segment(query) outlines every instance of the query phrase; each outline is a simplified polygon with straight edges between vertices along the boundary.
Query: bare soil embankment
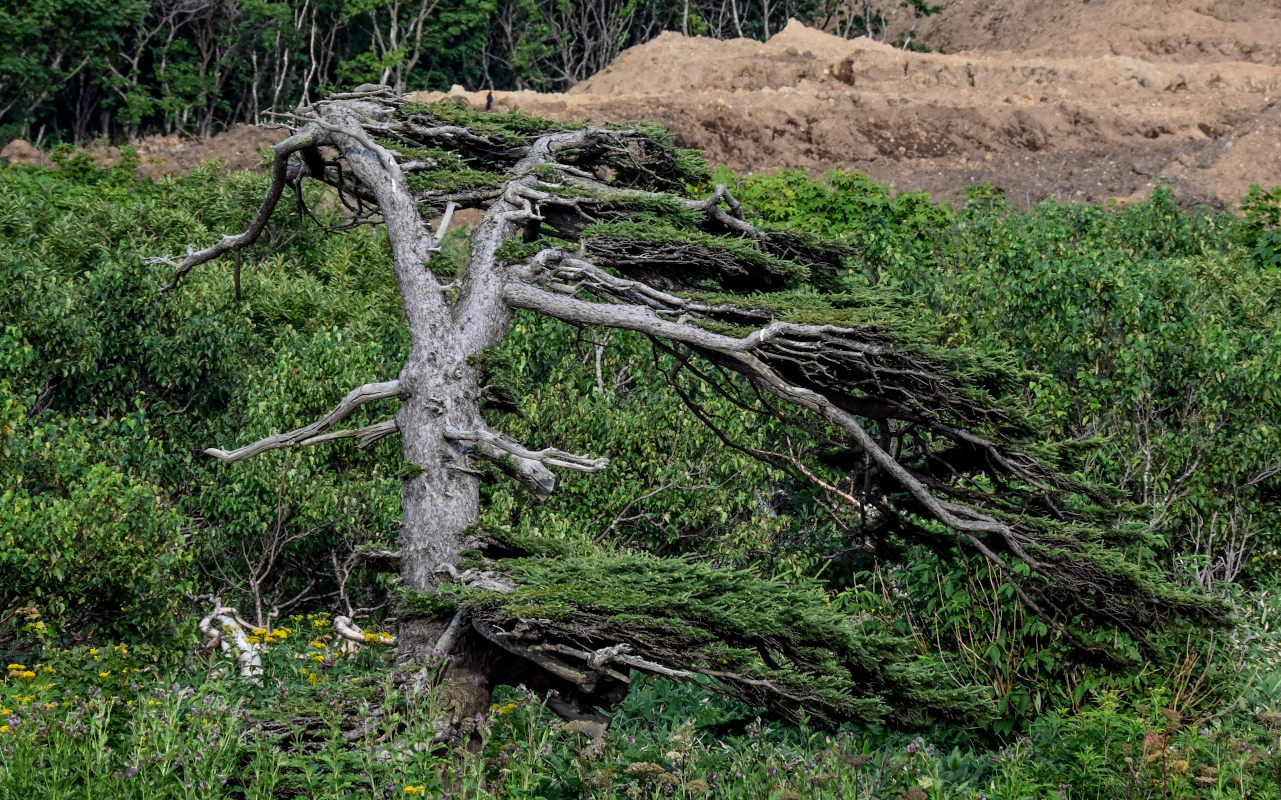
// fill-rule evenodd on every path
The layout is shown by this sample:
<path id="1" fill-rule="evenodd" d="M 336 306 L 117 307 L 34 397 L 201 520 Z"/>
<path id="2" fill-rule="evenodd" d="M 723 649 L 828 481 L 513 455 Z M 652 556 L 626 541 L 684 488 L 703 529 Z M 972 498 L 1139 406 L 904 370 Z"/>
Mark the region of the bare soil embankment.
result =
<path id="1" fill-rule="evenodd" d="M 496 92 L 494 105 L 563 120 L 655 120 L 674 130 L 682 144 L 706 150 L 711 160 L 740 170 L 764 171 L 787 167 L 860 169 L 900 190 L 926 190 L 942 199 L 958 199 L 967 184 L 994 183 L 1020 204 L 1049 198 L 1091 201 L 1145 196 L 1159 180 L 1167 180 L 1182 203 L 1233 207 L 1251 184 L 1281 185 L 1281 8 L 1268 2 L 1073 0 L 952 0 L 944 14 L 920 22 L 921 42 L 951 53 L 910 53 L 865 39 L 848 41 L 793 23 L 767 42 L 710 40 L 671 33 L 622 53 L 613 65 L 564 94 Z M 454 92 L 476 105 L 485 103 L 484 93 Z M 442 97 L 425 92 L 414 99 Z"/>
<path id="2" fill-rule="evenodd" d="M 1159 180 L 1167 180 L 1182 203 L 1234 207 L 1252 184 L 1281 185 L 1281 2 L 1262 0 L 947 0 L 943 13 L 917 21 L 918 41 L 937 52 L 909 53 L 864 39 L 849 41 L 794 23 L 765 43 L 747 40 L 719 41 L 670 33 L 622 53 L 613 65 L 564 94 L 496 92 L 495 105 L 567 121 L 654 120 L 671 128 L 683 145 L 706 150 L 711 160 L 748 172 L 799 166 L 817 174 L 831 168 L 860 169 L 902 191 L 925 190 L 941 199 L 959 200 L 968 184 L 995 183 L 1015 202 L 1030 204 L 1048 198 L 1096 202 L 1145 196 Z M 158 136 L 138 143 L 145 177 L 186 171 L 212 157 L 233 168 L 254 166 L 282 132 L 243 127 L 199 143 Z M 0 155 L 13 161 L 39 161 L 40 152 L 13 142 Z M 483 108 L 485 94 L 450 92 Z M 100 147 L 93 151 L 106 161 L 119 154 Z M 412 96 L 423 101 L 444 95 L 425 93 Z"/>

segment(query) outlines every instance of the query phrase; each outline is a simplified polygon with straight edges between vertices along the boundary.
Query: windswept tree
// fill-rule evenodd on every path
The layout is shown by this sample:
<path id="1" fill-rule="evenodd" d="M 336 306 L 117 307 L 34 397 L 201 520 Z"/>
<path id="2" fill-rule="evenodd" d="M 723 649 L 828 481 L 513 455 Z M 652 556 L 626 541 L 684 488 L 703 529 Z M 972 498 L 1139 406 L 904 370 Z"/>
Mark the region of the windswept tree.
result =
<path id="1" fill-rule="evenodd" d="M 816 586 L 781 582 L 699 561 L 604 553 L 589 557 L 534 553 L 479 530 L 482 465 L 489 462 L 543 500 L 555 491 L 559 473 L 608 471 L 607 458 L 513 440 L 485 420 L 486 353 L 507 338 L 517 313 L 530 312 L 586 328 L 633 331 L 649 338 L 672 366 L 668 381 L 694 414 L 733 446 L 783 469 L 820 496 L 851 547 L 877 548 L 906 539 L 987 558 L 1023 604 L 1085 658 L 1112 658 L 1088 644 L 1081 631 L 1116 630 L 1138 639 L 1172 621 L 1222 622 L 1224 609 L 1124 555 L 1134 538 L 1109 510 L 1107 495 L 1072 478 L 1067 459 L 1020 409 L 1024 378 L 1002 355 L 944 346 L 931 326 L 887 291 L 852 280 L 848 245 L 757 225 L 723 185 L 691 198 L 688 187 L 709 184 L 700 156 L 674 147 L 652 127 L 563 126 L 514 114 L 490 115 L 451 105 L 407 104 L 387 87 L 366 85 L 296 110 L 299 130 L 276 146 L 271 188 L 247 231 L 167 260 L 175 269 L 172 290 L 191 269 L 251 244 L 261 235 L 285 190 L 308 178 L 330 184 L 357 221 L 385 224 L 412 348 L 400 375 L 353 389 L 331 412 L 308 426 L 210 454 L 229 466 L 273 449 L 355 439 L 361 445 L 399 434 L 406 464 L 397 559 L 403 592 L 397 648 L 401 663 L 414 666 L 449 656 L 441 687 L 455 723 L 486 709 L 496 682 L 559 690 L 552 707 L 567 717 L 606 721 L 603 711 L 624 696 L 632 669 L 700 682 L 791 719 L 885 718 L 908 723 L 934 715 L 971 715 L 985 708 L 983 693 L 952 683 L 904 640 L 841 618 Z M 808 441 L 788 449 L 739 440 L 721 426 L 711 400 L 760 415 Z M 440 275 L 439 243 L 457 207 L 486 209 L 472 236 L 465 271 Z M 357 408 L 396 404 L 394 416 L 364 427 L 340 427 Z"/>

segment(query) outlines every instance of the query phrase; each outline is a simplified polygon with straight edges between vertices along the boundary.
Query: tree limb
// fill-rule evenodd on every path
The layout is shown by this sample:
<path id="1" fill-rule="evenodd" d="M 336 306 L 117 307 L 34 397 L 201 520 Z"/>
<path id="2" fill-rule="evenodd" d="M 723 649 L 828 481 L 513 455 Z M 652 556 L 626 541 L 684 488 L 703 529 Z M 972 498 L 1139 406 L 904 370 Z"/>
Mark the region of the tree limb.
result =
<path id="1" fill-rule="evenodd" d="M 289 432 L 275 434 L 233 451 L 211 448 L 204 450 L 205 454 L 216 458 L 225 465 L 248 459 L 267 451 L 298 445 L 304 446 L 342 438 L 359 438 L 362 447 L 397 430 L 395 420 L 390 420 L 353 430 L 328 433 L 329 428 L 348 416 L 359 407 L 368 403 L 401 396 L 401 386 L 398 379 L 386 382 L 366 384 L 350 392 L 333 410 L 312 424 Z"/>
<path id="2" fill-rule="evenodd" d="M 174 268 L 174 273 L 169 284 L 161 289 L 162 293 L 173 290 L 187 273 L 195 267 L 213 260 L 228 252 L 240 250 L 256 241 L 264 229 L 282 194 L 285 187 L 289 182 L 289 167 L 292 154 L 326 142 L 326 132 L 318 127 L 308 126 L 273 147 L 274 155 L 272 179 L 265 197 L 248 229 L 240 234 L 222 236 L 216 244 L 198 251 L 194 246 L 189 246 L 186 256 L 180 262 L 174 257 L 165 256 L 145 259 L 144 263 L 164 263 Z"/>
<path id="3" fill-rule="evenodd" d="M 395 646 L 397 641 L 395 636 L 383 633 L 379 634 L 368 633 L 355 624 L 351 618 L 344 615 L 334 617 L 333 623 L 334 631 L 344 638 L 355 643 L 380 646 Z"/>
<path id="4" fill-rule="evenodd" d="M 458 443 L 467 443 L 471 453 L 496 463 L 525 486 L 541 500 L 545 500 L 555 490 L 556 476 L 546 467 L 551 466 L 587 473 L 604 470 L 610 462 L 607 458 L 593 458 L 553 448 L 531 451 L 507 435 L 485 428 L 478 430 L 465 430 L 446 425 L 445 437 Z"/>

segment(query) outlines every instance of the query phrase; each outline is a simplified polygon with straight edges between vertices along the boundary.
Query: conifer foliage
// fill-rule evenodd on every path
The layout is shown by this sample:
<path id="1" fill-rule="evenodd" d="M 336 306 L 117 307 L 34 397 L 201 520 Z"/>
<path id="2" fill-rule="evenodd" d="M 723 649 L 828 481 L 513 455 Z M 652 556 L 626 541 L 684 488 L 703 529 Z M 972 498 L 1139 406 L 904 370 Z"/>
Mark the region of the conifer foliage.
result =
<path id="1" fill-rule="evenodd" d="M 1124 556 L 1132 537 L 1115 520 L 1105 491 L 1074 479 L 1068 453 L 1047 440 L 1018 397 L 1026 379 L 1003 354 L 949 347 L 905 299 L 853 279 L 848 245 L 756 223 L 724 185 L 712 187 L 700 155 L 674 147 L 663 131 L 643 126 L 563 126 L 515 114 L 487 114 L 452 105 L 406 104 L 386 86 L 365 85 L 297 110 L 298 131 L 275 147 L 275 172 L 269 193 L 249 230 L 173 259 L 173 290 L 189 270 L 249 244 L 262 233 L 285 190 L 308 178 L 332 185 L 356 222 L 386 225 L 413 349 L 400 375 L 354 389 L 322 420 L 233 450 L 207 450 L 228 465 L 272 449 L 355 438 L 362 444 L 399 434 L 407 463 L 398 560 L 405 600 L 397 648 L 406 663 L 451 655 L 443 687 L 457 721 L 484 709 L 498 681 L 558 689 L 555 708 L 568 717 L 594 719 L 625 694 L 631 669 L 700 682 L 791 719 L 889 719 L 902 723 L 982 711 L 982 694 L 953 684 L 900 637 L 841 618 L 819 589 L 686 560 L 601 552 L 572 557 L 486 536 L 477 529 L 483 462 L 511 475 L 540 500 L 555 492 L 558 471 L 607 472 L 608 459 L 517 441 L 490 426 L 484 407 L 483 356 L 509 334 L 516 313 L 533 312 L 579 327 L 636 331 L 671 356 L 670 388 L 730 445 L 783 469 L 817 491 L 852 547 L 881 547 L 892 541 L 921 540 L 942 551 L 969 551 L 988 559 L 1023 604 L 1081 652 L 1105 661 L 1111 654 L 1088 648 L 1079 631 L 1113 629 L 1137 636 L 1178 621 L 1222 622 L 1224 609 Z M 770 449 L 723 432 L 706 398 L 747 409 L 809 438 L 806 446 Z M 439 243 L 457 207 L 483 209 L 463 272 L 440 270 Z M 339 429 L 341 421 L 362 405 L 395 402 L 395 416 L 363 428 Z"/>

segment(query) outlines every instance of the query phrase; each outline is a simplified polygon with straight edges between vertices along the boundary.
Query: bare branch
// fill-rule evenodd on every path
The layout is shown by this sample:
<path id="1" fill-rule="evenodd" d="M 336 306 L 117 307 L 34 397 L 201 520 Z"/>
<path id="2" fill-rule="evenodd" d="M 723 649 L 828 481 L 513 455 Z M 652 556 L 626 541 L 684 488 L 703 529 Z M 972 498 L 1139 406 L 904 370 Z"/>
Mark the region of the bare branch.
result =
<path id="1" fill-rule="evenodd" d="M 556 479 L 548 466 L 588 473 L 605 469 L 610 461 L 606 458 L 593 458 L 553 448 L 531 451 L 510 437 L 490 429 L 464 430 L 446 425 L 445 436 L 451 441 L 469 444 L 469 452 L 496 463 L 523 484 L 542 501 L 554 492 Z"/>
<path id="2" fill-rule="evenodd" d="M 396 424 L 393 419 L 355 430 L 328 433 L 329 428 L 349 415 L 359 407 L 368 403 L 401 396 L 401 386 L 398 379 L 386 382 L 366 384 L 350 392 L 333 410 L 312 424 L 286 433 L 278 433 L 231 452 L 215 448 L 206 449 L 204 453 L 216 458 L 225 465 L 248 459 L 267 451 L 298 445 L 308 445 L 340 438 L 360 438 L 361 447 L 396 431 Z"/>
<path id="3" fill-rule="evenodd" d="M 213 645 L 218 647 L 230 658 L 234 658 L 239 664 L 241 676 L 249 679 L 254 682 L 258 682 L 263 672 L 259 648 L 249 641 L 246 631 L 248 625 L 239 619 L 239 614 L 234 608 L 222 606 L 215 596 L 212 611 L 200 621 L 199 628 L 210 640 Z"/>
<path id="4" fill-rule="evenodd" d="M 432 657 L 441 658 L 449 655 L 452 651 L 464 629 L 465 615 L 464 611 L 457 611 L 449 624 L 439 637 L 432 649 Z"/>
<path id="5" fill-rule="evenodd" d="M 368 633 L 355 624 L 351 618 L 344 615 L 334 617 L 333 623 L 334 631 L 347 640 L 361 644 L 380 646 L 394 646 L 398 643 L 396 637 L 390 634 L 382 633 Z"/>
<path id="6" fill-rule="evenodd" d="M 502 593 L 513 593 L 518 589 L 507 576 L 490 570 L 470 569 L 460 572 L 453 563 L 443 562 L 436 568 L 436 572 L 448 575 L 455 582 L 475 588 Z"/>
<path id="7" fill-rule="evenodd" d="M 190 245 L 186 256 L 180 262 L 174 257 L 165 256 L 145 259 L 144 263 L 162 263 L 173 267 L 175 271 L 169 284 L 162 288 L 162 293 L 172 290 L 191 269 L 215 259 L 228 252 L 240 250 L 256 241 L 263 231 L 289 180 L 289 164 L 292 154 L 326 142 L 326 133 L 318 127 L 308 126 L 272 147 L 275 153 L 272 179 L 265 197 L 249 227 L 245 232 L 233 235 L 224 235 L 215 245 L 199 250 Z"/>

